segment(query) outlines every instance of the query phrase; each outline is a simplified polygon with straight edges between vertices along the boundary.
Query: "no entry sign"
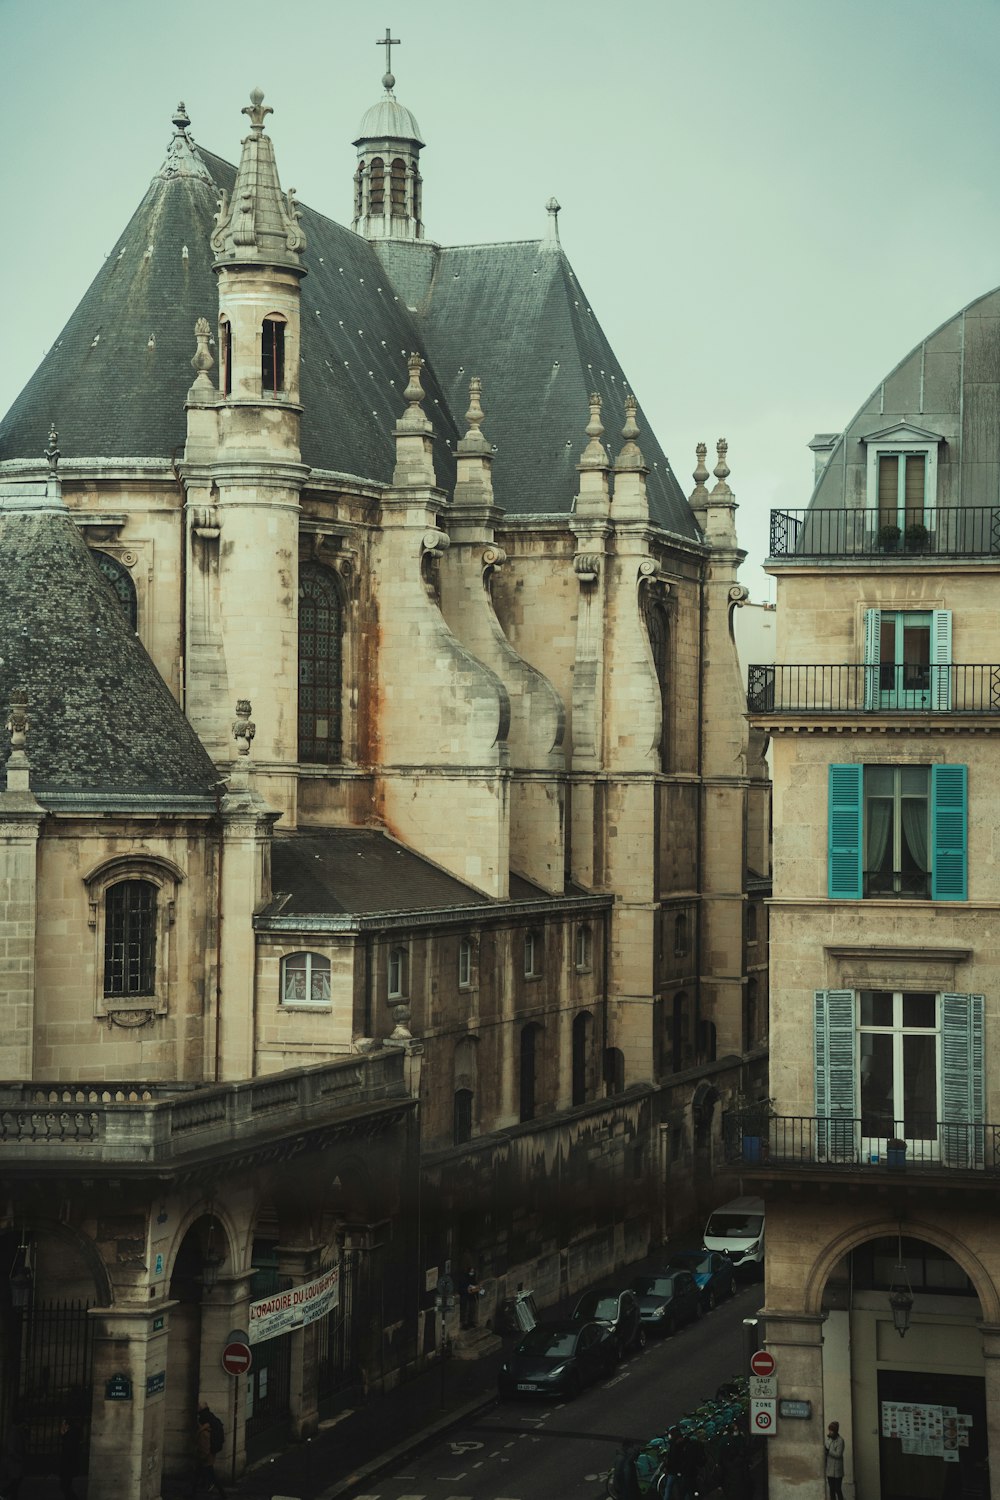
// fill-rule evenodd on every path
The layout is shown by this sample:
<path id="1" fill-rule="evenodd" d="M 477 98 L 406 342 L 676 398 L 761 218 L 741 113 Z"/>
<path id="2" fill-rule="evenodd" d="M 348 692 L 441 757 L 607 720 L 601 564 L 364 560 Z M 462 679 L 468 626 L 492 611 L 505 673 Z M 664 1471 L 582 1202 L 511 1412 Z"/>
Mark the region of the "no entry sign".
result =
<path id="1" fill-rule="evenodd" d="M 222 1354 L 222 1366 L 225 1372 L 233 1376 L 245 1375 L 252 1367 L 252 1352 L 248 1344 L 240 1342 L 231 1342 L 225 1345 Z"/>
<path id="2" fill-rule="evenodd" d="M 752 1355 L 750 1362 L 750 1367 L 753 1374 L 759 1376 L 772 1376 L 775 1370 L 775 1360 L 772 1354 L 765 1350 L 759 1350 Z"/>

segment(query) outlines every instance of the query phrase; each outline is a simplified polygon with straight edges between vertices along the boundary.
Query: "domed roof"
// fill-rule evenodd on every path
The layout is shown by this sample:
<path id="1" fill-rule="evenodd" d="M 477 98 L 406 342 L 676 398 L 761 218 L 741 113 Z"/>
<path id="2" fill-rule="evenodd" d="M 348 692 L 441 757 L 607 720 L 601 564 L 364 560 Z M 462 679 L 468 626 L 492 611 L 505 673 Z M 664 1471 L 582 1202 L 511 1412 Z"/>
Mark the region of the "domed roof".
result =
<path id="1" fill-rule="evenodd" d="M 386 74 L 383 80 L 385 92 L 378 102 L 367 110 L 361 121 L 355 146 L 372 139 L 394 139 L 410 141 L 423 146 L 420 130 L 413 113 L 396 99 L 392 91 L 395 80 L 392 74 Z"/>

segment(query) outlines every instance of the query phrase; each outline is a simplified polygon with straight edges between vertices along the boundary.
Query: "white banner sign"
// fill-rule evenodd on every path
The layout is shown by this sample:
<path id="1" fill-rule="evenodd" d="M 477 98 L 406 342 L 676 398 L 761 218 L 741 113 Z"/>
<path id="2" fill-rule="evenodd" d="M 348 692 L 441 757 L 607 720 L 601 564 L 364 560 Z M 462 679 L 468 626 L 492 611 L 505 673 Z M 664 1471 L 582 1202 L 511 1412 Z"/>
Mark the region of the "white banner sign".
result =
<path id="1" fill-rule="evenodd" d="M 249 1343 L 254 1344 L 261 1343 L 317 1320 L 339 1304 L 339 1265 L 323 1273 L 314 1280 L 250 1303 L 249 1314 Z"/>

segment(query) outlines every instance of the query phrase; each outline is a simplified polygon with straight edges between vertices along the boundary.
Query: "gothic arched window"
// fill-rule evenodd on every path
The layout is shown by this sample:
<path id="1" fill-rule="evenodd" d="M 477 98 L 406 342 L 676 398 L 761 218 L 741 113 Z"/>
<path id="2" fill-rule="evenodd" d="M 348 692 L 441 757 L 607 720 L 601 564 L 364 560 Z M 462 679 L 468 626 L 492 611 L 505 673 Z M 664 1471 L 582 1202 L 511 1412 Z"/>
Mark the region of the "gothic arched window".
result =
<path id="1" fill-rule="evenodd" d="M 338 585 L 330 571 L 320 565 L 306 563 L 299 568 L 299 701 L 298 705 L 299 759 L 304 762 L 326 764 L 339 763 L 342 753 L 341 715 L 343 610 Z"/>
<path id="2" fill-rule="evenodd" d="M 572 1030 L 572 1104 L 577 1105 L 585 1103 L 588 1097 L 588 1084 L 590 1073 L 590 1058 L 593 1030 L 593 1017 L 590 1012 L 584 1011 L 577 1014 L 573 1021 Z"/>
<path id="3" fill-rule="evenodd" d="M 284 390 L 285 378 L 285 321 L 277 317 L 268 317 L 262 323 L 261 359 L 262 393 L 267 394 L 277 394 Z"/>
<path id="4" fill-rule="evenodd" d="M 660 757 L 661 769 L 667 769 L 669 757 L 669 686 L 670 652 L 669 622 L 666 611 L 656 599 L 647 601 L 644 613 L 661 700 L 661 724 Z"/>
<path id="5" fill-rule="evenodd" d="M 138 610 L 136 588 L 130 573 L 119 560 L 104 552 L 95 550 L 90 554 L 99 572 L 114 592 L 133 631 L 137 631 L 138 617 Z"/>

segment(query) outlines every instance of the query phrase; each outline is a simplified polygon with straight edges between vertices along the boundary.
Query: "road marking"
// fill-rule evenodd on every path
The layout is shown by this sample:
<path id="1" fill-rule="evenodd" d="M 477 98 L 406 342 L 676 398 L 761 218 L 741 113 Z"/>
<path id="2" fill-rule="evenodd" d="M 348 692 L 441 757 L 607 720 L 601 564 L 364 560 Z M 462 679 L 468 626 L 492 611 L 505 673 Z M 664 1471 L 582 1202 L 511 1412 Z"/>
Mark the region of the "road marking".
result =
<path id="1" fill-rule="evenodd" d="M 453 1454 L 459 1456 L 471 1451 L 482 1449 L 485 1445 L 482 1442 L 474 1440 L 464 1440 L 460 1441 L 453 1441 L 449 1445 Z"/>

